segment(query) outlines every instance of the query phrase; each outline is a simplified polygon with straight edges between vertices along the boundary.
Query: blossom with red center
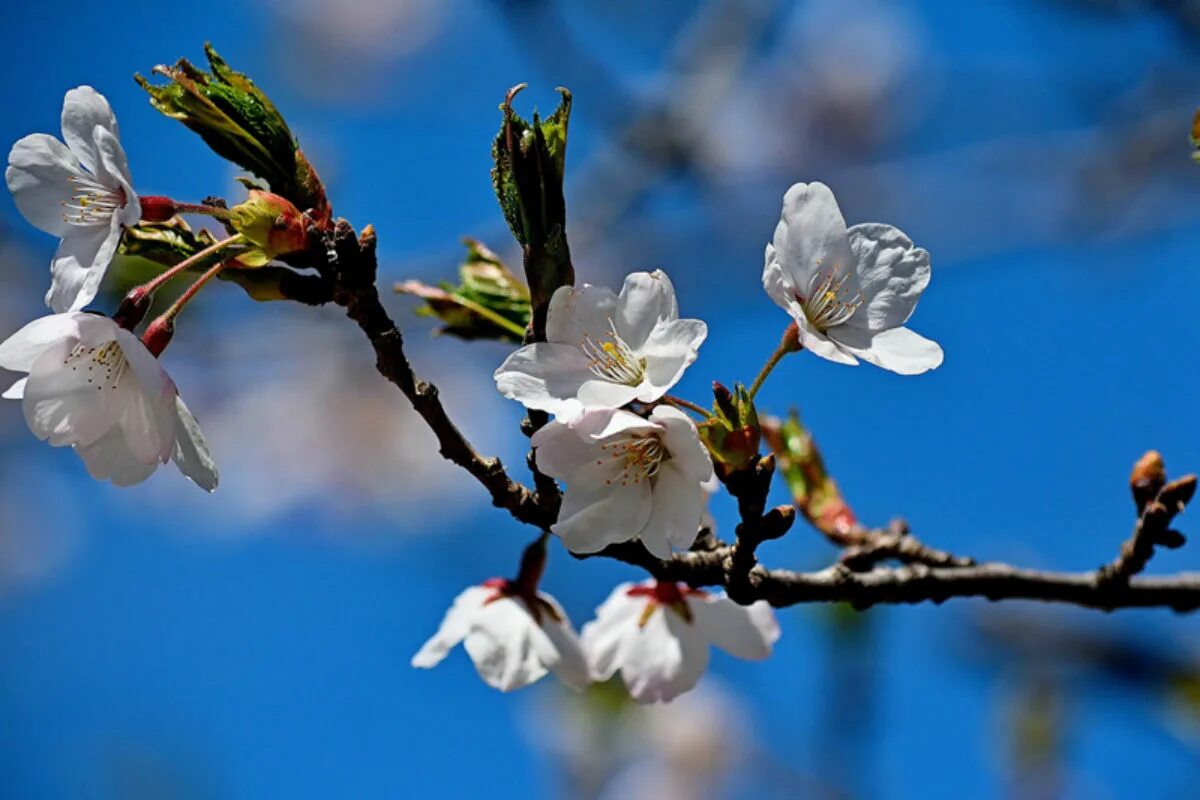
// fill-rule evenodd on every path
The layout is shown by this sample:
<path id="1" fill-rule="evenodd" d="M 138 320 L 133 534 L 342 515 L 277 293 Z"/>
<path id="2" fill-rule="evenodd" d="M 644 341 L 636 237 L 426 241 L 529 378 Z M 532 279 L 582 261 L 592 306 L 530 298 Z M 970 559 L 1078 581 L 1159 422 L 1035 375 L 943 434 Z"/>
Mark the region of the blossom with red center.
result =
<path id="1" fill-rule="evenodd" d="M 639 703 L 666 702 L 695 687 L 708 664 L 710 644 L 740 658 L 759 661 L 769 656 L 781 633 L 772 608 L 762 600 L 749 606 L 739 605 L 720 592 L 712 593 L 669 582 L 650 581 L 640 584 L 625 583 L 618 586 L 597 610 L 597 617 L 582 628 L 582 642 L 592 680 L 606 681 L 619 671 L 632 698 Z"/>

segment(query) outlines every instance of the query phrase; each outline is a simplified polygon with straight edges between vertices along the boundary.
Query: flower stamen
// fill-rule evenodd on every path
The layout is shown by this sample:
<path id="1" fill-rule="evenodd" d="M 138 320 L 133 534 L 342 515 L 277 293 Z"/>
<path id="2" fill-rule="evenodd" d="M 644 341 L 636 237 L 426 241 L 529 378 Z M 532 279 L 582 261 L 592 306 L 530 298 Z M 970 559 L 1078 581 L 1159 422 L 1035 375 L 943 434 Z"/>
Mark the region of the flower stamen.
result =
<path id="1" fill-rule="evenodd" d="M 661 465 L 669 456 L 659 436 L 625 436 L 600 445 L 604 457 L 621 464 L 621 470 L 617 477 L 606 479 L 606 485 L 617 483 L 622 486 L 650 481 L 658 472 Z M 603 458 L 597 462 L 599 466 L 605 462 Z"/>
<path id="2" fill-rule="evenodd" d="M 616 383 L 631 386 L 639 386 L 645 377 L 645 358 L 639 358 L 618 334 L 611 319 L 609 319 L 610 331 L 599 341 L 586 334 L 579 346 L 589 359 L 588 368 L 598 377 Z"/>
<path id="3" fill-rule="evenodd" d="M 847 286 L 851 274 L 839 265 L 834 265 L 831 269 L 821 270 L 818 263 L 818 270 L 812 280 L 808 296 L 797 294 L 798 299 L 810 323 L 819 330 L 823 331 L 829 328 L 846 322 L 864 301 L 860 288 Z"/>
<path id="4" fill-rule="evenodd" d="M 95 385 L 99 392 L 105 389 L 116 390 L 128 366 L 128 362 L 119 344 L 115 340 L 98 347 L 76 344 L 63 361 L 63 365 L 74 371 L 84 370 L 87 376 L 85 382 Z"/>
<path id="5" fill-rule="evenodd" d="M 105 223 L 115 213 L 125 206 L 127 199 L 122 188 L 113 189 L 85 176 L 74 175 L 67 178 L 73 192 L 72 198 L 61 203 L 64 209 L 63 220 L 72 225 L 87 226 Z"/>

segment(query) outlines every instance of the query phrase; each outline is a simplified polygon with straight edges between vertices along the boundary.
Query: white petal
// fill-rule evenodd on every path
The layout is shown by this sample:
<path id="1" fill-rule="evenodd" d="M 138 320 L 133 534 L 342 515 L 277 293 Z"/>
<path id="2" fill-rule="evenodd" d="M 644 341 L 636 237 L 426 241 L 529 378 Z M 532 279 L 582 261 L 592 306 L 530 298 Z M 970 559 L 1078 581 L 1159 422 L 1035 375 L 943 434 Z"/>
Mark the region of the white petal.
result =
<path id="1" fill-rule="evenodd" d="M 22 399 L 28 379 L 27 377 L 22 377 L 16 381 L 6 390 L 0 396 L 6 399 Z"/>
<path id="2" fill-rule="evenodd" d="M 689 595 L 686 599 L 697 628 L 712 644 L 739 658 L 750 660 L 761 660 L 768 657 L 781 632 L 773 610 L 765 601 L 759 601 L 749 606 L 741 606 L 722 594 L 709 594 L 705 596 Z"/>
<path id="3" fill-rule="evenodd" d="M 850 254 L 845 223 L 832 192 L 823 183 L 815 182 L 810 184 L 796 183 L 785 194 L 781 219 L 774 233 L 773 244 L 779 262 L 792 286 L 806 290 L 818 266 L 850 268 Z"/>
<path id="4" fill-rule="evenodd" d="M 617 302 L 614 320 L 618 333 L 628 346 L 636 351 L 640 350 L 654 329 L 661 323 L 669 322 L 678 318 L 678 308 L 674 287 L 665 273 L 657 269 L 654 273 L 636 272 L 627 276 Z"/>
<path id="5" fill-rule="evenodd" d="M 587 357 L 577 346 L 551 343 L 538 343 L 523 347 L 512 353 L 496 371 L 494 377 L 498 390 L 506 397 L 516 400 L 529 408 L 547 411 L 562 419 L 570 419 L 580 414 L 581 406 L 576 398 L 582 385 L 596 377 L 589 368 Z"/>
<path id="6" fill-rule="evenodd" d="M 51 265 L 52 284 L 45 298 L 47 305 L 56 312 L 77 311 L 85 307 L 96 297 L 102 279 L 116 251 L 121 235 L 120 227 L 115 218 L 106 226 L 77 227 L 61 240 Z"/>
<path id="7" fill-rule="evenodd" d="M 75 176 L 83 177 L 76 158 L 62 142 L 47 134 L 33 134 L 20 139 L 11 149 L 6 172 L 6 182 L 18 209 L 28 222 L 40 229 L 62 239 L 74 227 L 64 219 L 64 205 L 75 194 L 68 179 Z"/>
<path id="8" fill-rule="evenodd" d="M 659 606 L 633 637 L 623 656 L 621 667 L 622 677 L 632 698 L 639 703 L 667 702 L 694 687 L 707 667 L 709 660 L 708 646 L 703 636 L 676 612 Z"/>
<path id="9" fill-rule="evenodd" d="M 157 466 L 157 460 L 146 463 L 138 460 L 129 450 L 119 429 L 114 427 L 109 433 L 87 446 L 76 446 L 75 451 L 84 460 L 87 470 L 92 477 L 98 480 L 107 480 L 118 486 L 124 487 L 142 482 L 152 474 Z"/>
<path id="10" fill-rule="evenodd" d="M 713 467 L 709 453 L 699 439 L 699 435 L 695 423 L 683 412 L 670 406 L 657 406 L 652 413 L 650 420 L 661 425 L 664 431 L 663 440 L 674 464 L 683 474 L 700 483 L 710 480 L 713 474 Z"/>
<path id="11" fill-rule="evenodd" d="M 578 402 L 583 409 L 619 409 L 639 397 L 639 387 L 624 385 L 597 378 L 592 378 L 581 385 L 576 396 Z"/>
<path id="12" fill-rule="evenodd" d="M 110 337 L 117 341 L 130 365 L 142 391 L 153 396 L 163 398 L 169 406 L 173 406 L 173 399 L 177 392 L 175 384 L 162 366 L 160 361 L 150 352 L 137 336 L 126 330 L 115 325 Z M 104 321 L 106 318 L 87 315 Z M 88 323 L 84 323 L 85 332 Z"/>
<path id="13" fill-rule="evenodd" d="M 662 434 L 663 428 L 655 422 L 623 410 L 593 410 L 583 415 L 570 426 L 579 436 L 597 441 L 621 434 Z"/>
<path id="14" fill-rule="evenodd" d="M 545 635 L 545 642 L 550 645 L 550 649 L 540 654 L 541 661 L 565 684 L 576 689 L 586 688 L 590 682 L 587 662 L 578 637 L 561 605 L 552 596 L 539 592 L 539 598 L 552 606 L 559 616 L 561 621 L 543 616 L 541 627 Z M 542 640 L 534 639 L 535 646 L 541 645 Z"/>
<path id="15" fill-rule="evenodd" d="M 174 427 L 176 419 L 173 402 L 168 405 L 157 398 L 149 396 L 135 387 L 128 391 L 120 419 L 119 425 L 127 447 L 134 457 L 143 462 L 167 462 L 174 445 Z M 134 382 L 133 376 L 128 376 L 122 382 Z"/>
<path id="16" fill-rule="evenodd" d="M 563 286 L 556 290 L 548 306 L 546 334 L 548 342 L 566 344 L 578 348 L 586 335 L 598 340 L 609 334 L 617 303 L 617 297 L 609 288 L 585 285 L 581 288 Z"/>
<path id="17" fill-rule="evenodd" d="M 482 586 L 472 586 L 460 593 L 455 599 L 451 607 L 446 613 L 437 631 L 413 657 L 411 663 L 413 667 L 430 668 L 441 662 L 452 648 L 460 642 L 466 635 L 474 618 L 482 608 L 486 600 L 495 591 Z"/>
<path id="18" fill-rule="evenodd" d="M 592 680 L 607 681 L 620 667 L 625 648 L 637 630 L 637 623 L 647 604 L 647 597 L 632 597 L 627 593 L 635 585 L 627 582 L 617 586 L 606 600 L 597 609 L 595 619 L 584 625 L 581 632 L 581 642 L 588 661 L 588 667 Z"/>
<path id="19" fill-rule="evenodd" d="M 119 135 L 116 119 L 106 98 L 90 86 L 80 86 L 67 92 L 64 98 L 61 123 L 64 140 L 83 165 L 94 174 L 98 174 L 101 160 L 94 141 L 94 130 L 98 126 L 115 136 Z"/>
<path id="20" fill-rule="evenodd" d="M 901 326 L 909 319 L 922 293 L 930 282 L 931 270 L 928 251 L 913 246 L 912 240 L 894 226 L 872 223 L 852 226 L 848 232 L 850 248 L 854 256 L 864 302 L 846 324 L 878 331 Z"/>
<path id="21" fill-rule="evenodd" d="M 546 636 L 530 616 L 521 602 L 506 596 L 484 606 L 474 619 L 464 642 L 464 647 L 473 661 L 480 676 L 486 683 L 504 692 L 518 689 L 537 681 L 546 674 L 547 668 L 541 661 L 533 643 L 534 637 Z"/>
<path id="22" fill-rule="evenodd" d="M 23 396 L 22 405 L 27 423 L 34 435 L 54 446 L 77 445 L 90 445 L 105 435 L 117 425 L 128 398 L 128 391 L 119 384 L 116 389 L 100 388 L 88 379 L 88 372 L 84 369 L 73 369 L 65 364 L 75 340 L 64 340 L 45 350 L 33 364 Z"/>
<path id="23" fill-rule="evenodd" d="M 684 319 L 661 324 L 652 331 L 642 350 L 642 355 L 645 359 L 645 380 L 637 399 L 643 402 L 651 402 L 660 398 L 676 384 L 688 366 L 696 360 L 699 348 L 707 336 L 707 326 L 702 320 Z"/>
<path id="24" fill-rule="evenodd" d="M 175 442 L 171 457 L 181 472 L 196 485 L 209 492 L 214 491 L 218 484 L 218 475 L 217 468 L 206 441 L 197 422 L 181 398 L 176 394 L 175 403 L 177 417 L 175 429 Z"/>
<path id="25" fill-rule="evenodd" d="M 778 254 L 773 244 L 766 244 L 764 272 L 762 278 L 763 286 L 769 297 L 787 311 L 797 300 L 796 288 L 779 262 Z"/>
<path id="26" fill-rule="evenodd" d="M 895 328 L 872 334 L 868 331 L 844 325 L 830 329 L 829 336 L 835 338 L 845 348 L 863 360 L 885 369 L 904 375 L 920 374 L 940 366 L 943 360 L 943 351 L 937 343 L 923 337 L 907 328 Z"/>
<path id="27" fill-rule="evenodd" d="M 701 483 L 685 474 L 673 460 L 662 465 L 654 479 L 651 515 L 639 537 L 654 556 L 664 559 L 670 557 L 672 546 L 679 549 L 688 549 L 695 542 L 704 506 L 704 491 Z"/>
<path id="28" fill-rule="evenodd" d="M 117 215 L 118 223 L 128 226 L 134 225 L 140 220 L 141 214 L 140 202 L 133 187 L 126 154 L 118 138 L 104 128 L 97 127 L 94 132 L 95 143 L 101 159 L 102 174 L 107 176 L 105 183 L 113 188 L 119 187 L 125 195 L 125 204 Z"/>
<path id="29" fill-rule="evenodd" d="M 799 333 L 799 341 L 803 348 L 823 358 L 839 363 L 853 366 L 858 364 L 857 359 L 847 350 L 840 346 L 828 336 L 812 327 L 802 311 L 797 305 L 792 315 L 796 321 Z"/>
<path id="30" fill-rule="evenodd" d="M 587 553 L 596 552 L 611 544 L 631 540 L 644 528 L 652 510 L 650 484 L 645 481 L 636 484 L 609 487 L 611 491 L 571 484 L 566 488 L 558 522 L 551 526 L 551 530 L 562 539 L 565 546 L 573 553 Z"/>
<path id="31" fill-rule="evenodd" d="M 0 344 L 0 367 L 10 371 L 29 372 L 37 358 L 49 347 L 68 338 L 79 338 L 76 316 L 83 316 L 74 314 L 54 314 L 39 318 L 27 324 Z"/>

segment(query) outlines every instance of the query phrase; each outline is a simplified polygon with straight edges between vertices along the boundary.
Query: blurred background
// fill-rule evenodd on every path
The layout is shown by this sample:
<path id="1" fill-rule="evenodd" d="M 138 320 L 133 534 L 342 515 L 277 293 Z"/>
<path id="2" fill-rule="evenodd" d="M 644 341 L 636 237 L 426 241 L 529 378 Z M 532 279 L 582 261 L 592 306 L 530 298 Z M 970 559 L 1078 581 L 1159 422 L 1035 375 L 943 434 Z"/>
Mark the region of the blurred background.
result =
<path id="1" fill-rule="evenodd" d="M 131 75 L 184 56 L 201 62 L 204 40 L 271 94 L 327 183 L 336 214 L 379 227 L 381 281 L 453 279 L 466 234 L 519 262 L 489 186 L 489 148 L 506 88 L 528 80 L 520 111 L 552 109 L 558 84 L 575 92 L 568 163 L 569 234 L 580 280 L 617 287 L 627 271 L 662 267 L 674 278 L 684 315 L 707 319 L 711 334 L 678 393 L 705 403 L 709 380 L 750 380 L 787 321 L 760 289 L 761 258 L 789 184 L 819 178 L 834 187 L 849 222 L 890 221 L 933 253 L 934 279 L 911 324 L 946 349 L 945 366 L 915 379 L 798 356 L 785 362 L 759 397 L 776 414 L 798 406 L 859 518 L 874 526 L 903 515 L 929 545 L 1039 568 L 1090 569 L 1112 557 L 1133 524 L 1127 472 L 1145 448 L 1160 448 L 1173 474 L 1200 468 L 1197 302 L 1200 298 L 1200 174 L 1186 137 L 1200 91 L 1200 3 L 1189 0 L 1014 0 L 1005 3 L 731 0 L 355 0 L 212 0 L 207 3 L 4 3 L 0 37 L 6 57 L 0 144 L 39 130 L 56 134 L 64 90 L 89 82 L 113 102 L 139 191 L 189 200 L 240 196 L 234 171 L 181 126 L 152 111 Z M 666 708 L 631 709 L 617 685 L 576 696 L 549 681 L 512 696 L 485 687 L 461 650 L 429 673 L 407 663 L 464 585 L 511 572 L 530 532 L 489 507 L 478 485 L 436 458 L 432 437 L 376 373 L 362 335 L 335 310 L 253 304 L 234 285 L 216 284 L 185 314 L 165 362 L 205 428 L 221 468 L 222 486 L 209 498 L 168 468 L 128 491 L 91 483 L 77 457 L 34 441 L 15 402 L 0 405 L 0 798 L 524 797 L 1194 798 L 1200 775 L 1200 617 L 1158 612 L 1100 613 L 970 601 L 866 612 L 815 606 L 780 611 L 784 634 L 771 661 L 752 665 L 719 655 L 698 689 Z M 438 383 L 451 410 L 479 448 L 521 466 L 520 408 L 496 395 L 489 377 L 508 347 L 435 336 L 411 298 L 389 297 L 419 372 Z M 0 202 L 0 334 L 40 314 L 53 240 L 25 224 L 6 195 Z M 556 546 L 545 582 L 581 626 L 616 582 L 640 577 L 622 564 L 574 561 Z M 836 555 L 817 533 L 800 526 L 761 553 L 772 565 L 816 569 Z M 1200 568 L 1200 542 L 1156 557 L 1151 572 Z M 722 497 L 713 504 L 721 533 L 732 531 L 734 508 Z M 1179 525 L 1200 538 L 1195 509 Z"/>

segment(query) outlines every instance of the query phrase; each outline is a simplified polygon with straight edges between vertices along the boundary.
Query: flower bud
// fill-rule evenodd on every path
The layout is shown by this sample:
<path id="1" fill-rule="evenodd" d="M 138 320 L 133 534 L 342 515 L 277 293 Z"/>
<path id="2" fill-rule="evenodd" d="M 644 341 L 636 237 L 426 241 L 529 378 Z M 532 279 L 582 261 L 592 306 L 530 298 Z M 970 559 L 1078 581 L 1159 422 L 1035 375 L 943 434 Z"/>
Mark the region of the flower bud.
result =
<path id="1" fill-rule="evenodd" d="M 286 122 L 270 100 L 246 75 L 232 70 L 210 45 L 206 45 L 205 52 L 211 72 L 200 69 L 183 58 L 173 66 L 158 65 L 153 71 L 169 80 L 165 85 L 153 85 L 139 74 L 134 78 L 150 96 L 151 104 L 164 115 L 178 120 L 200 135 L 216 154 L 242 167 L 269 183 L 270 189 L 303 209 L 312 211 L 311 217 L 319 227 L 328 227 L 332 216 L 323 186 L 316 172 L 300 150 Z"/>
<path id="2" fill-rule="evenodd" d="M 701 439 L 709 450 L 716 465 L 723 475 L 748 468 L 759 452 L 761 437 L 757 412 L 749 393 L 743 385 L 737 383 L 732 393 L 719 382 L 713 382 L 714 416 L 698 426 Z"/>
<path id="3" fill-rule="evenodd" d="M 250 251 L 240 254 L 237 261 L 244 267 L 260 267 L 280 256 L 303 251 L 309 247 L 308 225 L 306 218 L 291 202 L 279 195 L 252 189 L 247 200 L 230 210 L 230 225 L 253 246 Z"/>
<path id="4" fill-rule="evenodd" d="M 522 84 L 510 89 L 501 108 L 504 115 L 501 129 L 493 144 L 493 185 L 501 208 L 512 233 L 523 248 L 525 272 L 534 310 L 544 310 L 556 288 L 574 283 L 574 274 L 565 232 L 566 217 L 563 184 L 571 95 L 565 88 L 557 89 L 563 99 L 557 109 L 543 121 L 535 112 L 531 124 L 513 112 L 512 99 L 526 86 Z"/>
<path id="5" fill-rule="evenodd" d="M 776 458 L 779 469 L 792 494 L 795 506 L 815 528 L 827 534 L 841 533 L 859 526 L 856 517 L 844 499 L 836 483 L 826 470 L 821 454 L 809 432 L 794 412 L 785 420 L 766 418 L 762 425 L 763 435 Z"/>
<path id="6" fill-rule="evenodd" d="M 1149 450 L 1134 465 L 1130 478 L 1130 486 L 1135 504 L 1139 512 L 1151 501 L 1155 498 L 1166 483 L 1165 463 L 1160 453 L 1154 450 Z"/>

